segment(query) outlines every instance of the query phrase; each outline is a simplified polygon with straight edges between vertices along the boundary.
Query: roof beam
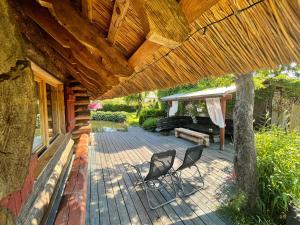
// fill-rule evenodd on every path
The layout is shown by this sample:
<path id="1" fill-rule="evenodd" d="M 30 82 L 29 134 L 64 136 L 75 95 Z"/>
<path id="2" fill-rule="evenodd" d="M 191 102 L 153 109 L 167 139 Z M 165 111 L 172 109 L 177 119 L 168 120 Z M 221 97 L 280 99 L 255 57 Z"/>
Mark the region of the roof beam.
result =
<path id="1" fill-rule="evenodd" d="M 188 36 L 189 32 L 189 28 L 188 23 L 180 8 L 178 3 L 174 0 L 150 0 L 152 1 L 144 0 L 133 0 L 133 4 L 138 14 L 139 14 L 145 25 L 144 29 L 146 30 L 147 34 L 146 39 L 150 41 L 161 45 L 167 47 L 171 48 L 175 48 L 179 46 Z"/>
<path id="2" fill-rule="evenodd" d="M 53 8 L 55 12 L 56 16 L 58 20 L 62 25 L 67 30 L 80 42 L 84 45 L 91 51 L 95 54 L 100 56 L 104 65 L 106 69 L 119 76 L 129 76 L 133 73 L 133 69 L 129 66 L 126 58 L 121 52 L 111 45 L 95 27 L 91 25 L 77 13 L 75 9 L 71 5 L 69 0 L 52 0 Z"/>
<path id="3" fill-rule="evenodd" d="M 135 9 L 141 18 L 144 29 L 147 33 L 145 41 L 130 58 L 129 61 L 130 65 L 138 72 L 142 69 L 145 63 L 145 59 L 150 57 L 162 46 L 173 49 L 179 46 L 188 36 L 189 32 L 189 28 L 188 23 L 179 6 L 176 0 L 153 0 L 149 1 L 145 0 L 133 0 L 133 4 Z"/>
<path id="4" fill-rule="evenodd" d="M 72 54 L 70 49 L 64 48 L 57 42 L 54 39 L 47 35 L 46 37 L 45 35 L 45 39 L 51 47 L 67 61 L 72 65 L 75 67 L 80 68 L 80 70 L 86 74 L 87 74 L 94 80 L 93 82 L 97 83 L 104 88 L 112 88 L 110 87 L 119 83 L 118 78 L 109 76 L 102 73 L 97 73 L 94 71 L 86 67 L 77 60 Z"/>
<path id="5" fill-rule="evenodd" d="M 219 2 L 221 0 L 181 0 L 179 4 L 189 23 L 189 24 L 193 22 L 198 18 L 206 11 L 213 6 Z"/>
<path id="6" fill-rule="evenodd" d="M 28 0 L 24 5 L 25 13 L 33 20 L 64 48 L 69 48 L 76 59 L 86 67 L 94 71 L 100 75 L 104 79 L 110 78 L 110 80 L 115 82 L 115 86 L 118 82 L 118 78 L 113 75 L 108 71 L 104 67 L 99 56 L 93 54 L 84 46 L 79 42 L 55 20 L 53 16 L 49 12 L 48 10 L 40 6 L 34 2 L 30 2 L 33 4 L 27 4 Z"/>
<path id="7" fill-rule="evenodd" d="M 134 54 L 130 57 L 129 62 L 132 67 L 136 69 L 134 70 L 137 72 L 141 71 L 144 67 L 145 61 L 140 61 L 154 55 L 154 53 L 162 46 L 158 44 L 150 41 L 149 40 L 145 40 L 141 46 L 136 50 Z"/>
<path id="8" fill-rule="evenodd" d="M 113 44 L 115 44 L 115 38 L 123 22 L 129 6 L 130 1 L 128 0 L 116 0 L 114 4 L 113 12 L 112 14 L 111 21 L 108 34 L 108 40 Z"/>
<path id="9" fill-rule="evenodd" d="M 84 17 L 88 18 L 88 19 L 91 23 L 93 19 L 92 8 L 92 0 L 83 0 L 81 1 L 82 3 L 82 12 L 84 16 Z"/>

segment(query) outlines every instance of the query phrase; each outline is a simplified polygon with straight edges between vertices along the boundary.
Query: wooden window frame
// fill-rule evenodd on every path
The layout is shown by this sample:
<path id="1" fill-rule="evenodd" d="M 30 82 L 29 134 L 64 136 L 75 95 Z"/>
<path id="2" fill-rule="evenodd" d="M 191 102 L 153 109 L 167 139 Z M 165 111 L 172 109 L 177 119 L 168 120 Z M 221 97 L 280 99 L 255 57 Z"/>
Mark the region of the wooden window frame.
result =
<path id="1" fill-rule="evenodd" d="M 38 153 L 36 154 L 41 155 L 55 140 L 59 134 L 65 134 L 65 125 L 64 100 L 63 83 L 54 77 L 49 73 L 41 68 L 37 65 L 31 61 L 31 67 L 34 75 L 34 79 L 39 86 L 39 91 L 38 96 L 39 100 L 40 120 L 40 125 L 42 140 L 42 144 L 33 149 L 33 154 Z M 55 89 L 55 91 L 51 90 L 51 98 L 56 100 L 53 105 L 55 114 L 51 115 L 58 121 L 54 124 L 56 132 L 56 137 L 51 140 L 51 143 L 48 133 L 49 126 L 48 123 L 48 115 L 47 100 L 46 83 Z"/>

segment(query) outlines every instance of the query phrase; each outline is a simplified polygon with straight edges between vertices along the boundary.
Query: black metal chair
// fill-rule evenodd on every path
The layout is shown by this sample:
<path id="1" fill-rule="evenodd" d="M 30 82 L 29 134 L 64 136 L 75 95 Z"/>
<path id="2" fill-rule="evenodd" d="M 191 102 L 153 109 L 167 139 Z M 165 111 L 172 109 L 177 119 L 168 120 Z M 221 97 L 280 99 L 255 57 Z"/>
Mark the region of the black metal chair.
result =
<path id="1" fill-rule="evenodd" d="M 198 146 L 191 147 L 187 149 L 185 155 L 182 165 L 175 170 L 177 171 L 173 173 L 177 179 L 179 184 L 182 191 L 185 196 L 188 196 L 194 193 L 204 187 L 204 181 L 200 171 L 196 163 L 200 158 L 201 158 L 204 146 L 202 145 L 196 145 Z M 187 191 L 185 187 L 184 189 L 184 178 L 182 177 L 182 173 L 184 169 L 194 167 L 196 168 L 196 172 L 194 173 L 198 173 L 200 179 L 202 183 L 202 186 L 197 188 L 193 188 L 192 191 L 188 192 Z M 195 174 L 192 174 L 191 177 L 194 177 Z"/>
<path id="2" fill-rule="evenodd" d="M 176 153 L 176 150 L 171 150 L 167 151 L 153 154 L 150 162 L 145 162 L 141 165 L 146 164 L 144 163 L 150 164 L 148 172 L 146 176 L 142 176 L 142 172 L 138 165 L 127 164 L 136 170 L 138 175 L 138 180 L 134 186 L 142 185 L 146 193 L 147 198 L 150 209 L 156 209 L 170 203 L 176 199 L 177 194 L 171 171 L 173 166 Z M 150 198 L 149 191 L 154 191 L 158 190 L 163 187 L 166 187 L 163 182 L 167 176 L 171 178 L 172 185 L 171 186 L 175 193 L 175 197 L 160 204 L 154 206 L 151 202 Z"/>

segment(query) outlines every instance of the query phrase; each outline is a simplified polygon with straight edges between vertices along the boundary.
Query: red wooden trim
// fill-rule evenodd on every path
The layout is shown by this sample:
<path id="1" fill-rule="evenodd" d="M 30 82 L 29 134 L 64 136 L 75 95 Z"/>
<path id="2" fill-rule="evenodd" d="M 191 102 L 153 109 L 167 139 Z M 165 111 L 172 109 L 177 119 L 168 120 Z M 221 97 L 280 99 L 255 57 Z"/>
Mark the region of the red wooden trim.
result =
<path id="1" fill-rule="evenodd" d="M 84 225 L 85 221 L 86 209 L 87 188 L 88 156 L 88 146 L 89 138 L 88 134 L 82 134 L 77 145 L 75 153 L 75 159 L 73 163 L 72 168 L 64 192 L 58 213 L 55 221 L 55 225 L 65 225 L 69 224 L 76 225 Z"/>
<path id="2" fill-rule="evenodd" d="M 34 171 L 37 165 L 38 158 L 37 154 L 33 154 L 31 158 L 28 171 L 28 174 L 26 178 L 22 188 L 18 191 L 16 191 L 12 193 L 6 197 L 0 200 L 0 204 L 3 208 L 7 208 L 8 209 L 12 212 L 15 217 L 17 217 L 23 204 L 27 199 L 32 190 L 34 182 Z"/>

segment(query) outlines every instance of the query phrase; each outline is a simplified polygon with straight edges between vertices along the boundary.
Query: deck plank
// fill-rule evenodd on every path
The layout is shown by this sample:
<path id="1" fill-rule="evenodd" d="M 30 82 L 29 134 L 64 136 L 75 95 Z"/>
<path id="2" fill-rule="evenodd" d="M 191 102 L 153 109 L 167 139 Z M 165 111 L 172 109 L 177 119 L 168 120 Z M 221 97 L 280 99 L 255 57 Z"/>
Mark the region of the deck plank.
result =
<path id="1" fill-rule="evenodd" d="M 204 150 L 202 158 L 197 164 L 203 174 L 205 183 L 205 188 L 186 198 L 178 198 L 170 204 L 155 210 L 149 208 L 145 193 L 140 186 L 134 187 L 134 184 L 137 178 L 136 174 L 128 170 L 126 163 L 137 164 L 150 160 L 153 153 L 174 149 L 176 150 L 176 157 L 175 168 L 180 165 L 184 157 L 186 148 L 196 144 L 171 136 L 161 136 L 155 133 L 147 132 L 139 128 L 131 128 L 126 132 L 118 132 L 96 133 L 92 133 L 92 146 L 90 146 L 89 169 L 89 182 L 87 216 L 87 224 L 93 225 L 98 224 L 113 225 L 117 224 L 128 225 L 139 225 L 143 224 L 167 225 L 171 224 L 182 225 L 206 225 L 204 224 L 226 225 L 226 222 L 216 213 L 224 194 L 224 188 L 231 185 L 231 174 L 233 166 L 233 153 L 232 149 L 225 150 L 224 152 L 218 151 L 218 144 L 213 144 Z M 159 192 L 152 194 L 151 199 L 155 202 L 160 202 L 170 198 L 173 193 L 168 185 Z M 193 171 L 185 171 L 186 175 L 190 175 Z M 231 145 L 226 145 L 228 149 Z"/>

